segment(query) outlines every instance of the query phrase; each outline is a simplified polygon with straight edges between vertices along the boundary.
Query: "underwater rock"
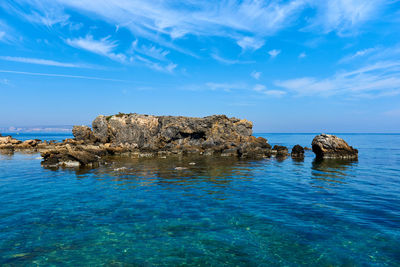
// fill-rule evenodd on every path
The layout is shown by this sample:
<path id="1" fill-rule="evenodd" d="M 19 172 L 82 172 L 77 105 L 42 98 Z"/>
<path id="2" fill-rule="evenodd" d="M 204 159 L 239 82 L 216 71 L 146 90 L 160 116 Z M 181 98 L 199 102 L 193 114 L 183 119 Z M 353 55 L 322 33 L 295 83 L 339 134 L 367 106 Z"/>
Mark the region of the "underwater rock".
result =
<path id="1" fill-rule="evenodd" d="M 317 159 L 326 159 L 330 158 L 345 159 L 358 159 L 358 150 L 353 148 L 353 147 L 348 145 L 344 140 L 336 136 L 327 134 L 322 134 L 315 137 L 312 142 L 312 149 L 315 154 Z"/>

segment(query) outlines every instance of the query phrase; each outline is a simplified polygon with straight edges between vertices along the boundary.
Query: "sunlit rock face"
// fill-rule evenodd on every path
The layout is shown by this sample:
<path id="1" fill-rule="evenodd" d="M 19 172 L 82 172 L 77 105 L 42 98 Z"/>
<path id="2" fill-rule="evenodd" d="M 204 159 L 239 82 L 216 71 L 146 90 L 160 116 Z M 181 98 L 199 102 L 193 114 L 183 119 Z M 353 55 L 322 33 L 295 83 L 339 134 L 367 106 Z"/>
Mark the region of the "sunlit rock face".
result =
<path id="1" fill-rule="evenodd" d="M 92 128 L 85 126 L 74 126 L 73 131 L 74 139 L 65 141 L 43 152 L 44 164 L 68 166 L 72 164 L 87 165 L 93 164 L 111 155 L 119 155 L 133 157 L 163 157 L 173 154 L 194 154 L 207 156 L 214 155 L 225 157 L 234 156 L 245 158 L 259 158 L 271 156 L 271 147 L 265 138 L 252 136 L 252 125 L 250 121 L 233 118 L 229 118 L 224 115 L 215 115 L 202 118 L 197 118 L 177 116 L 158 116 L 135 114 L 120 114 L 110 116 L 99 115 L 92 123 Z"/>
<path id="2" fill-rule="evenodd" d="M 94 135 L 99 143 L 111 143 L 112 145 L 127 146 L 143 151 L 181 151 L 188 152 L 192 151 L 203 152 L 221 152 L 227 155 L 265 155 L 270 153 L 270 146 L 265 138 L 255 138 L 252 134 L 252 124 L 250 121 L 233 118 L 229 118 L 224 115 L 215 115 L 202 118 L 197 118 L 177 116 L 158 116 L 135 114 L 117 114 L 119 115 L 107 116 L 100 115 L 94 120 L 92 126 Z M 90 136 L 90 134 L 81 134 L 77 132 L 76 136 Z"/>
<path id="3" fill-rule="evenodd" d="M 332 158 L 343 159 L 358 159 L 358 150 L 353 148 L 353 147 L 348 145 L 344 140 L 336 136 L 327 134 L 322 134 L 315 137 L 312 142 L 312 149 L 315 154 L 317 158 L 324 159 Z"/>

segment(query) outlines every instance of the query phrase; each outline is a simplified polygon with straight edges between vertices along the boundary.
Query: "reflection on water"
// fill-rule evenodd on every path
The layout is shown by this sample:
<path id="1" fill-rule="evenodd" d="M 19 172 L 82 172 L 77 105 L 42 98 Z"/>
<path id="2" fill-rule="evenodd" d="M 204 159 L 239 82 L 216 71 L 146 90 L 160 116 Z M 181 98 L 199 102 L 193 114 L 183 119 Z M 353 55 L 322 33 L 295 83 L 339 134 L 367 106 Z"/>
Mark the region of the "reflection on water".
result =
<path id="1" fill-rule="evenodd" d="M 319 185 L 322 187 L 330 187 L 336 183 L 340 184 L 341 183 L 346 183 L 346 179 L 349 175 L 349 168 L 353 167 L 357 164 L 358 160 L 334 159 L 314 159 L 312 163 L 312 175 L 313 179 L 324 182 L 323 185 Z"/>

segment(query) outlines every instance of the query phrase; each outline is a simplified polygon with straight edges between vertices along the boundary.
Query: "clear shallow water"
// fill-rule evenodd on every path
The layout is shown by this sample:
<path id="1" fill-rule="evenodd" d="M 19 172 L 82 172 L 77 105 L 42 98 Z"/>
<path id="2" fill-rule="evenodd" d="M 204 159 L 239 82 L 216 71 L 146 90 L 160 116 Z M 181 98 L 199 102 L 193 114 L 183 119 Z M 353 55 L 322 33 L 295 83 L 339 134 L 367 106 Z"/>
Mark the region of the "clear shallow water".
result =
<path id="1" fill-rule="evenodd" d="M 146 266 L 159 265 L 264 266 L 276 265 L 287 266 L 400 266 L 400 135 L 340 135 L 344 139 L 359 150 L 359 162 L 326 161 L 315 162 L 312 152 L 306 152 L 305 161 L 267 159 L 259 161 L 208 158 L 141 160 L 119 160 L 96 169 L 54 171 L 42 168 L 37 154 L 0 155 L 0 266 L 28 265 L 111 266 L 142 265 Z M 274 144 L 309 146 L 315 134 L 260 134 Z M 187 167 L 182 170 L 175 170 L 175 167 Z"/>

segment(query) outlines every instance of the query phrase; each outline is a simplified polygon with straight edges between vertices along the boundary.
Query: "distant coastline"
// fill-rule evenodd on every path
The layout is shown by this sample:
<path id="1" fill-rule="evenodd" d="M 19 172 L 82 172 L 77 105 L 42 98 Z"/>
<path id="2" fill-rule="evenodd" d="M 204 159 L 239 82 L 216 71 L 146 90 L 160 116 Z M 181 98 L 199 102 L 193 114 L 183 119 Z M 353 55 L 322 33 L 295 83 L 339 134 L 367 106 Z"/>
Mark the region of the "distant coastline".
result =
<path id="1" fill-rule="evenodd" d="M 16 126 L 4 127 L 0 127 L 0 132 L 3 133 L 67 133 L 72 131 L 73 126 L 71 125 L 52 125 L 48 126 L 30 126 L 22 127 Z"/>

